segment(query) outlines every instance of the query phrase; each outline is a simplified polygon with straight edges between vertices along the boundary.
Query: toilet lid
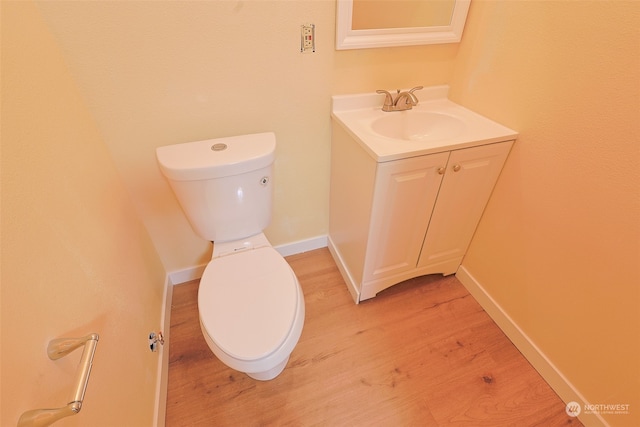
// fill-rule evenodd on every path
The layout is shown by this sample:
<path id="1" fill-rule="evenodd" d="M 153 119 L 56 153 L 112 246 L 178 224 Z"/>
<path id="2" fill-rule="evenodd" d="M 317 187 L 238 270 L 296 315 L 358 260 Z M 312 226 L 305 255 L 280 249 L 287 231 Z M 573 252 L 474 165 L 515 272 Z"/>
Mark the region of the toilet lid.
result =
<path id="1" fill-rule="evenodd" d="M 284 341 L 292 327 L 297 310 L 298 294 L 298 286 L 294 273 L 279 253 L 271 247 L 264 247 L 214 259 L 209 263 L 201 279 L 198 294 L 198 299 L 200 318 L 205 330 L 217 346 L 230 356 L 243 360 L 254 360 L 265 357 L 277 349 Z"/>

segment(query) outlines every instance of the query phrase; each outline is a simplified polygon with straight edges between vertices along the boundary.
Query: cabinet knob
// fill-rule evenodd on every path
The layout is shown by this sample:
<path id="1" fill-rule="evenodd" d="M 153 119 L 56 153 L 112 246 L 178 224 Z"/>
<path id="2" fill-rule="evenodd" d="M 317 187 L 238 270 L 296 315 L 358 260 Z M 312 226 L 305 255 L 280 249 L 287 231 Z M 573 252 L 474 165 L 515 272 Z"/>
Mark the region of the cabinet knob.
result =
<path id="1" fill-rule="evenodd" d="M 455 164 L 453 167 L 453 171 L 456 172 L 460 171 L 461 169 L 461 165 L 459 164 Z"/>
<path id="2" fill-rule="evenodd" d="M 437 169 L 437 173 L 440 175 L 443 175 L 445 173 L 445 169 L 444 167 L 440 167 Z"/>

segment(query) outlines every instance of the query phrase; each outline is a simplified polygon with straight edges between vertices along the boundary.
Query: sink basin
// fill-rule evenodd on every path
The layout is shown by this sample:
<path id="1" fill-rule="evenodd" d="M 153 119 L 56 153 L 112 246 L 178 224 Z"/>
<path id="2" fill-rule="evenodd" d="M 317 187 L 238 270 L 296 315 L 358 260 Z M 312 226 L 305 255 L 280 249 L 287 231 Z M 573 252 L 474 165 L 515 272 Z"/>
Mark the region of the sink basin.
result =
<path id="1" fill-rule="evenodd" d="M 465 123 L 456 117 L 449 115 L 435 112 L 409 110 L 405 111 L 389 113 L 385 116 L 374 120 L 371 124 L 371 131 L 385 137 L 404 140 L 417 141 L 433 141 L 456 137 L 465 131 Z"/>
<path id="2" fill-rule="evenodd" d="M 372 93 L 333 96 L 331 114 L 334 131 L 345 144 L 352 140 L 358 144 L 377 162 L 383 162 L 476 146 L 515 139 L 518 133 L 449 100 L 448 95 L 449 87 L 444 85 L 438 86 L 426 87 L 418 93 L 419 103 L 410 110 L 390 112 L 383 112 L 384 95 Z"/>

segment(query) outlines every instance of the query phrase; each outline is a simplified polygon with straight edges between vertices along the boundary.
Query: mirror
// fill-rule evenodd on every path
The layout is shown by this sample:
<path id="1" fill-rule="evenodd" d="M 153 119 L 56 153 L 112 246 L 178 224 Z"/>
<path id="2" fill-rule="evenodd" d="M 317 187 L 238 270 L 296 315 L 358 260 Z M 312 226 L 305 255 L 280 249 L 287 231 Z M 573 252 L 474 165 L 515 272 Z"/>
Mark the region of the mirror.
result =
<path id="1" fill-rule="evenodd" d="M 338 50 L 430 44 L 455 43 L 461 40 L 468 10 L 471 0 L 337 0 L 336 39 L 336 49 Z"/>

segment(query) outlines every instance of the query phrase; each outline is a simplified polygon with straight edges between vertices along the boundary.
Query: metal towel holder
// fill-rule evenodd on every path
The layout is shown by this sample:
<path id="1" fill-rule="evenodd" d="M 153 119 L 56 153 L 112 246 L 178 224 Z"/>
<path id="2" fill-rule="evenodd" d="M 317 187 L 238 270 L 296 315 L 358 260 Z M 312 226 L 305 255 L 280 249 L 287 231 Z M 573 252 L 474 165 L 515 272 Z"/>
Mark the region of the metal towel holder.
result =
<path id="1" fill-rule="evenodd" d="M 44 427 L 48 426 L 62 418 L 77 414 L 82 407 L 83 401 L 91 370 L 94 356 L 99 336 L 94 333 L 81 338 L 61 338 L 50 341 L 47 349 L 47 353 L 50 359 L 55 360 L 60 359 L 79 347 L 84 346 L 83 353 L 79 364 L 75 382 L 75 386 L 69 402 L 66 406 L 55 409 L 37 409 L 24 412 L 19 419 L 17 427 Z"/>

